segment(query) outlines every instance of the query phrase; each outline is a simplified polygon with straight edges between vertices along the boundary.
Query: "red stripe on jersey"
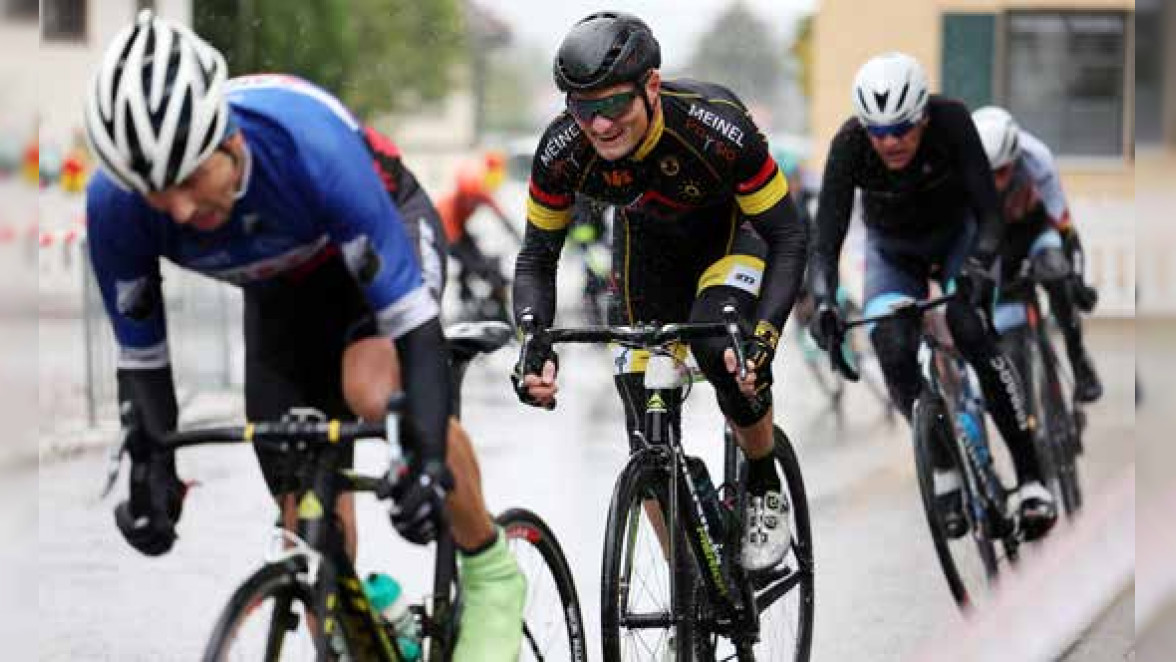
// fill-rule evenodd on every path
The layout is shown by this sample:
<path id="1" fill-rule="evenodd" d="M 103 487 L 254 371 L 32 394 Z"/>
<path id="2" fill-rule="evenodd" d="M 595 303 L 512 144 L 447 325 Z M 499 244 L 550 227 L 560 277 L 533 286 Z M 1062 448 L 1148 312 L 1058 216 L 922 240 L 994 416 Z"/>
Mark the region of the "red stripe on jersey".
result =
<path id="1" fill-rule="evenodd" d="M 532 180 L 529 184 L 529 191 L 532 197 L 549 208 L 556 209 L 562 209 L 571 205 L 573 198 L 569 195 L 559 195 L 551 194 L 541 190 Z"/>
<path id="2" fill-rule="evenodd" d="M 371 127 L 364 127 L 363 131 L 368 142 L 372 149 L 383 155 L 394 158 L 401 158 L 401 152 L 399 148 L 391 139 L 375 130 Z"/>
<path id="3" fill-rule="evenodd" d="M 773 158 L 769 155 L 765 160 L 759 171 L 750 179 L 738 185 L 736 190 L 741 194 L 747 193 L 757 189 L 767 182 L 774 173 L 776 169 L 776 163 Z"/>

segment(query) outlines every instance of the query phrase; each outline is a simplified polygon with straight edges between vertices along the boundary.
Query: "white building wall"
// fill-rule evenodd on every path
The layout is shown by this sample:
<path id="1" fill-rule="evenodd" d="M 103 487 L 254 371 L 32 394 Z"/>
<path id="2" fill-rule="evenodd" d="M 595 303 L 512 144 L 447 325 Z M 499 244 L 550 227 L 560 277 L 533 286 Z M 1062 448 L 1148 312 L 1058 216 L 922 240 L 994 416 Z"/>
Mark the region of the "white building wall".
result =
<path id="1" fill-rule="evenodd" d="M 116 33 L 133 20 L 137 5 L 136 0 L 87 0 L 87 33 L 81 41 L 41 41 L 37 24 L 33 22 L 6 22 L 0 26 L 0 88 L 6 91 L 0 98 L 0 110 L 26 119 L 40 114 L 42 139 L 67 145 L 74 129 L 80 127 L 81 98 L 85 85 L 105 46 Z M 186 24 L 191 23 L 191 0 L 156 0 L 157 12 L 162 16 Z"/>

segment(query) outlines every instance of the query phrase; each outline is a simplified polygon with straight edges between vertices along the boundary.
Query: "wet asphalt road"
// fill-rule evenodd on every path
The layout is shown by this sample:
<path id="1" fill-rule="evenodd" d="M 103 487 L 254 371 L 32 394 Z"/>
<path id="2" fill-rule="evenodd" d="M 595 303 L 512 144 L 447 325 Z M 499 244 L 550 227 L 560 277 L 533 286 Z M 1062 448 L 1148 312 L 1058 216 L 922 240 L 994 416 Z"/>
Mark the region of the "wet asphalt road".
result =
<path id="1" fill-rule="evenodd" d="M 274 514 L 251 451 L 245 448 L 204 448 L 182 453 L 180 474 L 201 484 L 187 499 L 178 542 L 171 554 L 153 560 L 139 555 L 122 543 L 111 516 L 114 500 L 97 500 L 105 459 L 102 453 L 88 453 L 41 467 L 39 493 L 39 658 L 45 660 L 197 660 L 217 613 L 234 587 L 260 562 Z M 778 360 L 777 420 L 796 443 L 806 479 L 814 524 L 817 582 L 814 660 L 907 660 L 931 634 L 959 619 L 935 560 L 917 495 L 905 423 L 888 424 L 875 400 L 861 387 L 850 391 L 846 420 L 840 424 L 827 412 L 796 352 L 787 349 Z M 480 457 L 486 496 L 493 511 L 520 504 L 538 512 L 554 527 L 574 570 L 590 635 L 592 659 L 599 659 L 599 574 L 604 522 L 613 481 L 625 461 L 621 408 L 612 388 L 608 355 L 586 347 L 562 352 L 560 407 L 552 413 L 519 406 L 505 377 L 515 356 L 507 349 L 472 367 L 466 384 L 465 417 Z M 1085 465 L 1086 490 L 1092 499 L 1116 472 L 1134 463 L 1134 411 L 1133 406 L 1134 326 L 1110 322 L 1090 325 L 1091 344 L 1108 390 L 1103 402 L 1091 409 Z M 361 498 L 360 571 L 381 570 L 396 575 L 413 595 L 424 592 L 431 570 L 429 551 L 397 540 L 387 523 L 381 505 Z M 720 474 L 720 427 L 711 389 L 700 384 L 687 403 L 684 426 L 687 449 L 708 459 L 713 474 Z M 1130 619 L 1109 618 L 1068 659 L 1077 660 L 1120 659 L 1131 640 Z M 360 451 L 358 465 L 376 471 L 382 460 L 375 448 Z"/>

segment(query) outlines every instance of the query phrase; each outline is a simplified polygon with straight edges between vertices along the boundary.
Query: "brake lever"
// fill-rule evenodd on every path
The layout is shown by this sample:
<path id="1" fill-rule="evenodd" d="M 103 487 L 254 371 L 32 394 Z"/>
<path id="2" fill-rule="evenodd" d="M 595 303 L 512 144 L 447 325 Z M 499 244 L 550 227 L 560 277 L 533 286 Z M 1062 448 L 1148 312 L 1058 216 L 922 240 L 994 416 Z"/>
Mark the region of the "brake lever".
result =
<path id="1" fill-rule="evenodd" d="M 118 443 L 112 446 L 108 454 L 105 484 L 99 495 L 100 500 L 107 498 L 116 484 L 121 471 L 122 458 L 127 452 L 127 446 L 130 436 L 130 430 L 125 428 L 120 431 L 121 437 Z"/>
<path id="2" fill-rule="evenodd" d="M 534 315 L 530 308 L 526 308 L 519 317 L 519 327 L 522 334 L 519 365 L 523 371 L 519 378 L 519 385 L 522 389 L 522 382 L 526 375 L 526 372 L 529 361 L 528 353 L 538 333 Z M 543 406 L 543 408 L 549 411 L 554 410 L 557 402 L 553 401 Z M 543 365 L 538 368 L 542 371 Z"/>
<path id="3" fill-rule="evenodd" d="M 745 381 L 748 376 L 747 362 L 742 340 L 742 333 L 739 327 L 737 310 L 734 305 L 728 303 L 722 307 L 722 316 L 727 328 L 727 333 L 730 340 L 737 364 L 737 373 L 739 381 Z"/>

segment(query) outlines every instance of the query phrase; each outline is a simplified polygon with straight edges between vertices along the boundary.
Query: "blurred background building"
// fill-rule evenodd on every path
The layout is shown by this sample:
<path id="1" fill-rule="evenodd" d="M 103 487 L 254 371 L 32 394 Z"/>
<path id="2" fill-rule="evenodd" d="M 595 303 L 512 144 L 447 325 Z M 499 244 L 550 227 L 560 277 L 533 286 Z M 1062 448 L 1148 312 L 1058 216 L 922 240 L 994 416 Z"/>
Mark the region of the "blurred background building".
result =
<path id="1" fill-rule="evenodd" d="M 834 133 L 851 112 L 850 89 L 857 68 L 872 55 L 893 49 L 908 52 L 924 63 L 934 90 L 962 100 L 973 108 L 990 103 L 1007 107 L 1024 127 L 1045 141 L 1057 155 L 1064 185 L 1091 252 L 1093 274 L 1104 295 L 1101 314 L 1128 317 L 1135 313 L 1136 267 L 1156 282 L 1143 288 L 1141 305 L 1155 313 L 1176 314 L 1176 293 L 1164 254 L 1135 254 L 1135 194 L 1137 159 L 1172 159 L 1176 149 L 1176 128 L 1170 118 L 1174 91 L 1170 77 L 1153 65 L 1136 70 L 1136 60 L 1159 61 L 1145 55 L 1162 48 L 1161 19 L 1168 10 L 1162 0 L 1140 0 L 1138 10 L 1144 20 L 1137 21 L 1135 0 L 911 0 L 883 3 L 864 3 L 851 0 L 824 0 L 813 18 L 813 82 L 810 101 L 814 160 L 819 164 Z"/>

